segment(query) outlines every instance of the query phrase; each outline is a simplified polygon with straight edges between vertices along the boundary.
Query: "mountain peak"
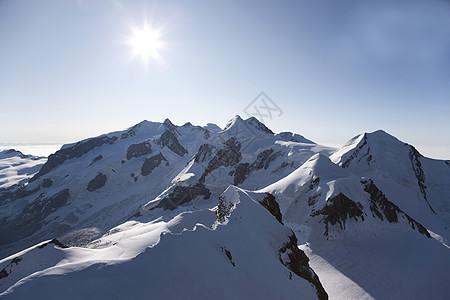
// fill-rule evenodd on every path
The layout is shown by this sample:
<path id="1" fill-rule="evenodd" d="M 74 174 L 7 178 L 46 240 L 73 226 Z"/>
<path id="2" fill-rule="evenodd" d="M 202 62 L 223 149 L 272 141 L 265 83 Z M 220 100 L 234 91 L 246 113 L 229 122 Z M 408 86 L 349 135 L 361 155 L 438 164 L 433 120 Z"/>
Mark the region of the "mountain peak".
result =
<path id="1" fill-rule="evenodd" d="M 257 119 L 255 117 L 251 117 L 245 120 L 244 120 L 238 115 L 237 115 L 229 121 L 227 123 L 225 127 L 222 132 L 227 132 L 236 131 L 237 133 L 245 131 L 248 131 L 256 135 L 261 132 L 272 135 L 275 134 L 262 123 Z"/>
<path id="2" fill-rule="evenodd" d="M 380 129 L 373 132 L 368 133 L 364 133 L 364 137 L 370 141 L 372 143 L 399 143 L 404 144 L 395 137 L 385 131 Z"/>
<path id="3" fill-rule="evenodd" d="M 242 124 L 243 122 L 243 120 L 239 115 L 235 115 L 234 117 L 227 122 L 223 130 L 224 131 L 226 131 L 234 126 L 238 125 L 236 124 Z"/>
<path id="4" fill-rule="evenodd" d="M 313 144 L 317 144 L 301 135 L 290 132 L 282 132 L 276 135 L 288 141 L 302 143 Z"/>
<path id="5" fill-rule="evenodd" d="M 163 125 L 166 129 L 167 130 L 173 133 L 175 133 L 177 129 L 177 126 L 172 123 L 168 118 L 166 118 L 163 123 Z"/>
<path id="6" fill-rule="evenodd" d="M 269 134 L 274 134 L 272 131 L 256 118 L 254 117 L 250 117 L 244 121 L 247 125 L 251 126 L 259 130 Z"/>

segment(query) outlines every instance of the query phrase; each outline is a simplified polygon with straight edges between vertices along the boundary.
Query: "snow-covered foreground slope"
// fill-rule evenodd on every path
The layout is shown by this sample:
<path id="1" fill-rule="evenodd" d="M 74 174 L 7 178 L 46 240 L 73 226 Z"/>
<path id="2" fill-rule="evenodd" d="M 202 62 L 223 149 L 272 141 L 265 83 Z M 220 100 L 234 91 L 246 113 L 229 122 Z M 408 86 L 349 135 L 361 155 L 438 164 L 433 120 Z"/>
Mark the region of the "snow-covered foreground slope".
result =
<path id="1" fill-rule="evenodd" d="M 12 149 L 0 151 L 0 189 L 5 189 L 24 182 L 38 172 L 47 159 L 43 157 L 38 157 L 30 155 L 24 155 L 19 151 Z"/>
<path id="2" fill-rule="evenodd" d="M 0 261 L 0 268 L 5 268 L 9 274 L 0 280 L 0 295 L 8 299 L 27 298 L 30 294 L 37 298 L 92 299 L 129 299 L 133 298 L 172 299 L 188 298 L 217 299 L 255 298 L 262 299 L 300 299 L 327 298 L 317 277 L 309 267 L 306 256 L 291 243 L 295 237 L 290 229 L 282 225 L 260 204 L 249 197 L 245 191 L 230 186 L 221 197 L 219 207 L 182 213 L 169 220 L 158 219 L 145 223 L 129 221 L 111 230 L 107 235 L 89 244 L 87 248 L 61 248 L 53 244 L 41 244 Z"/>
<path id="3" fill-rule="evenodd" d="M 222 129 L 213 124 L 203 127 L 186 124 L 178 127 L 167 120 L 162 123 L 144 121 L 125 131 L 112 133 L 65 146 L 50 157 L 34 176 L 23 184 L 0 190 L 0 257 L 7 257 L 0 262 L 0 289 L 6 297 L 19 298 L 31 294 L 43 297 L 55 297 L 51 291 L 66 291 L 65 298 L 75 297 L 80 286 L 84 288 L 86 298 L 118 297 L 123 298 L 244 298 L 281 299 L 325 297 L 321 283 L 331 299 L 425 299 L 446 299 L 450 292 L 449 270 L 450 266 L 450 161 L 434 160 L 424 157 L 413 147 L 382 131 L 362 134 L 352 139 L 339 149 L 318 145 L 300 135 L 287 132 L 276 134 L 254 118 L 243 120 L 237 115 Z M 43 247 L 42 240 L 59 239 Z M 53 244 L 69 246 L 61 249 Z"/>

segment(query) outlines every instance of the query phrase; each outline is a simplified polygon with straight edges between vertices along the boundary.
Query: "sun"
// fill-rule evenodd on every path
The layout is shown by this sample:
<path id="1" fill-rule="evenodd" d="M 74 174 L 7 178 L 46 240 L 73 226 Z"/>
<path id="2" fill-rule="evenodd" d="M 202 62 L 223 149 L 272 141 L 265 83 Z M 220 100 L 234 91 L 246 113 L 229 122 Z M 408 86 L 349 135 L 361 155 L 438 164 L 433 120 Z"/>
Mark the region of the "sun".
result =
<path id="1" fill-rule="evenodd" d="M 136 27 L 132 29 L 132 36 L 128 39 L 128 43 L 132 49 L 132 53 L 134 57 L 140 57 L 144 64 L 148 65 L 150 59 L 158 60 L 161 57 L 159 52 L 163 47 L 163 43 L 160 38 L 160 34 L 159 30 L 153 29 L 147 25 L 142 26 L 144 27 L 138 28 Z"/>

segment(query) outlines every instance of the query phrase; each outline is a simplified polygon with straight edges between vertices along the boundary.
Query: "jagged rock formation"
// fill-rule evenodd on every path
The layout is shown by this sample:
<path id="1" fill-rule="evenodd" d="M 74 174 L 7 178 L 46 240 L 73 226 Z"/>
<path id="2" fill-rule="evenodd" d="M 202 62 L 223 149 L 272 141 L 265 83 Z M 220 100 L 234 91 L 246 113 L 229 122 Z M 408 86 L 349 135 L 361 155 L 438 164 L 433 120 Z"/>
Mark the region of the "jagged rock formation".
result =
<path id="1" fill-rule="evenodd" d="M 294 273 L 310 282 L 315 288 L 318 298 L 322 300 L 328 299 L 328 295 L 322 285 L 318 277 L 314 271 L 310 268 L 309 263 L 309 259 L 304 252 L 297 247 L 298 243 L 297 238 L 293 232 L 289 237 L 289 242 L 285 243 L 279 250 L 279 257 L 281 262 Z"/>
<path id="2" fill-rule="evenodd" d="M 405 213 L 397 206 L 388 200 L 384 194 L 377 188 L 373 181 L 369 179 L 370 180 L 363 180 L 364 188 L 365 191 L 370 194 L 370 210 L 372 211 L 372 215 L 384 221 L 384 216 L 388 222 L 393 223 L 399 223 L 399 216 L 406 218 L 412 229 L 417 229 L 422 234 L 430 238 L 431 237 L 427 230 L 419 223 L 414 220 Z"/>
<path id="3" fill-rule="evenodd" d="M 329 224 L 334 225 L 338 223 L 341 229 L 345 229 L 345 224 L 347 219 L 353 218 L 355 221 L 360 220 L 364 220 L 363 208 L 361 204 L 357 203 L 350 199 L 342 193 L 339 194 L 331 198 L 327 199 L 327 205 L 321 209 L 316 211 L 311 215 L 315 216 L 322 215 L 324 216 L 323 221 L 325 224 L 325 230 L 324 235 L 328 237 L 329 231 Z"/>

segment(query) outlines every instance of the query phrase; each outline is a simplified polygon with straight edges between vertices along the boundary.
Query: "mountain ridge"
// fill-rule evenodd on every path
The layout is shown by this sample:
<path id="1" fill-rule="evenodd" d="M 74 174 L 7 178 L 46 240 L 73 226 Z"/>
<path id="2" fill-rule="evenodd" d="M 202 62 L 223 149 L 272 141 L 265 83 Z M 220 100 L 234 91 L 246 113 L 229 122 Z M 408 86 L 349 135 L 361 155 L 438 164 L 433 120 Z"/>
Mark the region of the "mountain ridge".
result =
<path id="1" fill-rule="evenodd" d="M 249 295 L 265 298 L 275 291 L 287 297 L 292 292 L 319 298 L 374 298 L 387 297 L 389 293 L 438 298 L 450 292 L 442 280 L 450 266 L 448 258 L 450 218 L 450 169 L 446 161 L 426 158 L 410 145 L 381 130 L 356 136 L 338 149 L 317 144 L 298 134 L 288 132 L 274 133 L 255 118 L 243 119 L 237 115 L 222 129 L 211 123 L 203 127 L 187 123 L 179 127 L 167 119 L 160 123 L 143 121 L 125 130 L 113 132 L 66 145 L 53 154 L 21 183 L 0 191 L 0 258 L 0 284 L 9 298 L 34 290 L 33 286 L 52 287 L 53 280 L 67 286 L 71 280 L 82 283 L 85 276 L 110 276 L 119 286 L 123 279 L 118 274 L 135 269 L 159 282 L 155 274 L 146 273 L 139 263 L 157 271 L 166 279 L 192 273 L 210 283 L 218 271 L 202 264 L 201 257 L 206 257 L 209 265 L 217 265 L 226 270 L 221 280 L 234 285 L 240 292 L 246 285 L 253 287 Z M 193 297 L 212 292 L 207 284 L 198 289 L 190 288 L 198 283 L 188 276 L 189 286 L 175 285 L 174 290 L 159 289 L 175 298 L 187 293 Z M 181 272 L 173 268 L 165 269 L 162 263 L 171 258 L 170 254 L 192 262 Z M 255 287 L 268 279 L 278 283 L 259 294 Z M 248 276 L 266 261 L 264 276 L 254 280 Z M 132 282 L 125 282 L 128 295 L 144 296 Z M 368 264 L 374 251 L 382 252 L 386 260 L 376 259 L 377 265 Z M 116 288 L 102 281 L 102 294 L 107 295 Z M 220 287 L 227 299 L 238 295 Z M 252 244 L 261 246 L 260 255 L 252 259 L 255 251 Z M 55 254 L 55 260 L 46 260 L 47 250 Z M 401 272 L 417 275 L 404 280 Z M 391 270 L 387 281 L 383 280 L 384 270 Z M 60 263 L 69 260 L 74 268 Z M 435 274 L 419 273 L 422 268 Z M 353 258 L 346 255 L 349 251 L 355 253 Z M 428 295 L 419 289 L 427 287 Z M 402 267 L 393 267 L 394 260 Z M 186 254 L 176 251 L 185 248 Z M 35 269 L 41 261 L 42 268 Z"/>

